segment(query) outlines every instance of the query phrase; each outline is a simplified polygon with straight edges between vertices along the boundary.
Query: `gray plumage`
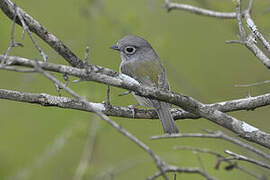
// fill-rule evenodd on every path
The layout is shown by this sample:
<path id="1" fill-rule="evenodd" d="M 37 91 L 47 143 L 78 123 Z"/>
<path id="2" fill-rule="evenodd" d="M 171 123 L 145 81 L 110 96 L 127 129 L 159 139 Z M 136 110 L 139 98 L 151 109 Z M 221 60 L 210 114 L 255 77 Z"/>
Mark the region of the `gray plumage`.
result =
<path id="1" fill-rule="evenodd" d="M 127 35 L 118 41 L 116 45 L 112 46 L 111 48 L 119 51 L 122 61 L 120 65 L 120 71 L 125 74 L 137 80 L 140 84 L 152 87 L 156 87 L 169 90 L 169 83 L 159 57 L 149 43 L 145 40 L 137 36 L 131 35 Z M 153 107 L 156 111 L 161 121 L 164 132 L 170 134 L 179 132 L 175 122 L 169 110 L 171 106 L 167 103 L 156 100 L 146 98 L 138 96 L 133 94 L 140 105 L 148 107 Z"/>

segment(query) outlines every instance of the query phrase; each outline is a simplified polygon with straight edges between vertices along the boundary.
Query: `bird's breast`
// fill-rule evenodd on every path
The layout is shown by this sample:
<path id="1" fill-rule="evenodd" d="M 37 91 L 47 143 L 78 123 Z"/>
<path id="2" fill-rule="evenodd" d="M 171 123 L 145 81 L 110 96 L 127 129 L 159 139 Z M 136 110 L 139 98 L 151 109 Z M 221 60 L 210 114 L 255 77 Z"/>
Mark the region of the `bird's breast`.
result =
<path id="1" fill-rule="evenodd" d="M 148 60 L 138 60 L 134 61 L 127 61 L 123 63 L 122 63 L 120 68 L 121 72 L 130 76 L 139 81 L 141 84 L 150 86 L 154 86 L 158 87 L 159 78 L 162 72 L 162 70 L 161 66 L 158 61 Z"/>

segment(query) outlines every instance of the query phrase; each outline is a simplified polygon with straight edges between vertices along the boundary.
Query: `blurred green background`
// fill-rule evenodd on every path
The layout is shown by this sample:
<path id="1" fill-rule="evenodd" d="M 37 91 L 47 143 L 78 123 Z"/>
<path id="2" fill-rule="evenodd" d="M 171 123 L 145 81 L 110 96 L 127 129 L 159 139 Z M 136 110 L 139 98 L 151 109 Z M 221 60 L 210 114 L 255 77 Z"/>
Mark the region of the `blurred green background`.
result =
<path id="1" fill-rule="evenodd" d="M 134 1 L 120 0 L 73 0 L 63 1 L 48 0 L 44 1 L 30 0 L 17 0 L 16 3 L 58 37 L 79 57 L 83 58 L 86 46 L 90 46 L 90 62 L 99 65 L 118 70 L 120 59 L 119 55 L 108 48 L 125 34 L 135 34 L 147 39 L 158 53 L 163 62 L 173 91 L 179 92 L 193 97 L 205 103 L 210 103 L 246 97 L 249 93 L 254 96 L 269 92 L 269 84 L 248 88 L 237 88 L 233 85 L 252 83 L 269 79 L 269 71 L 244 46 L 232 44 L 225 44 L 226 40 L 237 39 L 238 31 L 236 20 L 223 20 L 200 16 L 177 10 L 167 13 L 162 0 L 138 0 Z M 73 179 L 80 162 L 86 142 L 93 142 L 91 159 L 83 179 L 109 179 L 130 180 L 144 179 L 157 171 L 152 159 L 138 147 L 92 113 L 7 101 L 0 99 L 0 179 Z M 157 140 L 152 142 L 148 137 L 163 133 L 160 121 L 117 118 L 111 117 L 117 122 L 148 145 L 167 162 L 182 167 L 201 167 L 197 155 L 189 151 L 179 151 L 173 150 L 174 146 L 190 146 L 200 148 L 207 148 L 220 153 L 227 149 L 255 158 L 259 158 L 243 149 L 221 140 L 191 139 Z M 29 92 L 57 94 L 53 84 L 39 74 L 25 74 L 5 71 L 1 70 L 0 75 L 1 88 Z M 266 132 L 270 132 L 269 107 L 264 107 L 251 111 L 234 112 L 230 114 L 255 126 Z M 89 101 L 100 102 L 104 101 L 106 92 L 106 85 L 90 82 L 81 82 L 76 84 L 70 83 L 69 87 L 83 96 L 87 97 Z M 228 179 L 237 180 L 241 178 L 252 179 L 254 178 L 237 170 L 228 171 L 224 170 L 224 163 L 218 171 L 213 168 L 216 162 L 216 158 L 208 155 L 200 155 L 203 165 L 208 173 L 220 179 Z M 253 12 L 253 16 L 257 25 L 267 38 L 270 39 L 270 1 L 257 0 Z M 202 132 L 202 129 L 221 130 L 233 136 L 229 131 L 204 119 L 176 121 L 181 132 Z M 42 59 L 27 35 L 22 41 L 21 36 L 22 27 L 16 26 L 15 33 L 16 41 L 24 44 L 23 48 L 12 49 L 10 54 L 33 59 Z M 181 0 L 181 2 L 220 11 L 235 11 L 234 2 L 230 0 Z M 9 44 L 11 28 L 11 21 L 1 11 L 0 16 L 0 48 L 2 55 L 6 50 Z M 113 105 L 125 106 L 136 103 L 131 95 L 121 97 L 117 96 L 126 90 L 112 88 L 111 99 Z M 46 44 L 34 36 L 42 48 L 47 54 L 50 62 L 63 64 L 67 64 L 64 59 L 57 54 Z M 256 173 L 270 177 L 270 171 L 242 162 L 238 163 Z M 176 179 L 204 179 L 197 175 L 181 174 Z M 68 95 L 62 92 L 63 97 Z M 242 5 L 246 6 L 247 0 Z M 262 149 L 269 153 L 270 150 Z"/>

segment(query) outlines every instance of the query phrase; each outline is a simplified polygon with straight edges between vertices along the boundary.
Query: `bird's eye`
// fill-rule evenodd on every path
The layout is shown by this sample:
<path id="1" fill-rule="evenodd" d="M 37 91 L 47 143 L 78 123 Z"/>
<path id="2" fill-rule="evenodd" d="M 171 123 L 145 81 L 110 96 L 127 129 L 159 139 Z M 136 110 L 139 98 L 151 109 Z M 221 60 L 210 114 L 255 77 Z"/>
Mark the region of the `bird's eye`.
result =
<path id="1" fill-rule="evenodd" d="M 126 46 L 128 47 L 125 47 L 124 51 L 126 52 L 124 53 L 131 55 L 135 53 L 136 49 L 135 47 L 131 46 Z"/>

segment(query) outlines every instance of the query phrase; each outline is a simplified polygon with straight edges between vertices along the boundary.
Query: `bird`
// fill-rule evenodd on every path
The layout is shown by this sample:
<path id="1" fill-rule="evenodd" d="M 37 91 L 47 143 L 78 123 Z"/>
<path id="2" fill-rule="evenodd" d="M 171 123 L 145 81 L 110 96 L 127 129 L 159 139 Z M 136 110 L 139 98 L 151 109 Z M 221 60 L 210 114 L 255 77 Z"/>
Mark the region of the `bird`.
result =
<path id="1" fill-rule="evenodd" d="M 119 70 L 122 73 L 129 76 L 138 81 L 140 85 L 159 88 L 165 90 L 170 90 L 170 86 L 166 75 L 164 67 L 162 66 L 160 58 L 152 47 L 149 42 L 142 38 L 138 36 L 134 35 L 127 35 L 118 40 L 117 44 L 109 47 L 114 50 L 119 51 L 121 59 Z M 157 113 L 162 125 L 165 134 L 172 134 L 179 133 L 177 126 L 170 112 L 171 104 L 157 100 L 147 98 L 143 97 L 137 95 L 133 92 L 135 98 L 141 106 L 150 107 L 154 108 Z"/>

